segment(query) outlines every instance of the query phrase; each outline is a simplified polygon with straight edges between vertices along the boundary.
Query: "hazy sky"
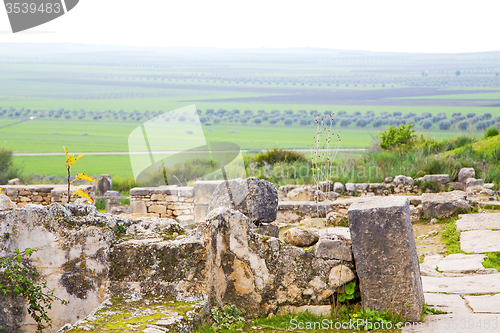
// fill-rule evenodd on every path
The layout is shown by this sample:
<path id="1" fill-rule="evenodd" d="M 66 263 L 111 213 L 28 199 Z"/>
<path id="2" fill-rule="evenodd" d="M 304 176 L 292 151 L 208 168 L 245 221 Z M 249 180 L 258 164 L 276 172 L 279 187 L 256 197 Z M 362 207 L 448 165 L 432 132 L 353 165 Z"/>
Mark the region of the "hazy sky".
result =
<path id="1" fill-rule="evenodd" d="M 155 1 L 151 0 L 81 0 L 77 7 L 62 17 L 23 33 L 12 34 L 5 9 L 0 7 L 0 42 L 72 42 L 76 43 L 151 46 L 197 46 L 227 48 L 284 47 L 310 47 L 382 51 L 421 52 L 470 52 L 500 50 L 499 24 L 500 0 L 442 0 L 396 1 L 374 0 L 310 1 L 254 0 L 250 1 L 188 0 Z"/>

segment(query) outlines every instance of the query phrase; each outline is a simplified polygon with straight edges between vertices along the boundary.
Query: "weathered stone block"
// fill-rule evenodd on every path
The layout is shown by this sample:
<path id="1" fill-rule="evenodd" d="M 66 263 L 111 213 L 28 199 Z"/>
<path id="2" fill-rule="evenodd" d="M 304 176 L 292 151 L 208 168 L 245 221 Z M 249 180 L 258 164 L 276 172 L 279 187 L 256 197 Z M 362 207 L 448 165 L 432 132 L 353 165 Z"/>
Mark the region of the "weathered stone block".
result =
<path id="1" fill-rule="evenodd" d="M 290 228 L 283 233 L 283 239 L 286 243 L 294 246 L 305 247 L 312 246 L 318 241 L 319 237 L 318 235 L 314 233 L 304 229 L 296 228 Z"/>
<path id="2" fill-rule="evenodd" d="M 343 184 L 339 182 L 337 182 L 334 184 L 334 188 L 333 191 L 337 193 L 342 194 L 345 192 L 345 188 Z"/>
<path id="3" fill-rule="evenodd" d="M 235 179 L 222 182 L 216 189 L 212 195 L 208 210 L 212 211 L 213 209 L 223 207 L 239 211 L 249 218 L 250 221 L 255 223 L 268 222 L 273 222 L 276 218 L 278 202 L 278 195 L 275 185 L 267 181 L 252 177 L 245 179 Z"/>
<path id="4" fill-rule="evenodd" d="M 0 210 L 17 208 L 17 205 L 13 202 L 4 194 L 1 194 L 0 192 Z"/>
<path id="5" fill-rule="evenodd" d="M 423 181 L 430 181 L 434 180 L 438 182 L 438 183 L 445 184 L 450 182 L 450 178 L 448 174 L 435 174 L 431 175 L 426 175 L 423 177 Z"/>
<path id="6" fill-rule="evenodd" d="M 458 178 L 458 182 L 460 182 L 464 183 L 470 178 L 475 178 L 475 172 L 474 168 L 463 168 L 459 171 Z"/>
<path id="7" fill-rule="evenodd" d="M 484 185 L 484 181 L 482 179 L 478 179 L 470 178 L 466 180 L 466 188 L 469 187 L 479 186 L 483 186 Z"/>
<path id="8" fill-rule="evenodd" d="M 424 298 L 417 254 L 413 231 L 410 219 L 410 211 L 407 197 L 390 197 L 392 198 L 375 199 L 364 202 L 353 203 L 348 210 L 349 225 L 357 273 L 360 280 L 360 286 L 364 307 L 383 312 L 390 310 L 403 316 L 410 321 L 420 321 Z"/>
<path id="9" fill-rule="evenodd" d="M 147 208 L 145 202 L 141 201 L 131 201 L 130 206 L 130 210 L 131 214 L 143 214 L 147 213 Z"/>
<path id="10" fill-rule="evenodd" d="M 210 203 L 212 194 L 222 181 L 198 181 L 193 184 L 194 200 L 195 205 L 209 205 Z"/>
<path id="11" fill-rule="evenodd" d="M 178 195 L 184 197 L 193 197 L 194 193 L 193 187 L 179 187 L 178 190 Z"/>
<path id="12" fill-rule="evenodd" d="M 253 232 L 254 233 L 271 237 L 279 238 L 279 228 L 277 225 L 271 224 L 266 224 L 262 223 L 257 226 L 252 226 L 249 230 Z"/>
<path id="13" fill-rule="evenodd" d="M 147 188 L 132 188 L 130 191 L 130 195 L 133 196 L 146 196 L 150 194 L 150 190 Z"/>
<path id="14" fill-rule="evenodd" d="M 99 196 L 103 196 L 107 191 L 111 190 L 112 186 L 112 176 L 108 174 L 104 174 L 99 177 L 97 185 L 97 195 Z"/>
<path id="15" fill-rule="evenodd" d="M 316 257 L 326 259 L 335 259 L 349 261 L 353 261 L 352 254 L 352 249 L 350 245 L 345 241 L 339 239 L 335 239 L 321 238 L 316 245 Z"/>
<path id="16" fill-rule="evenodd" d="M 151 205 L 148 209 L 149 212 L 153 213 L 162 214 L 166 214 L 166 207 L 162 205 Z"/>
<path id="17" fill-rule="evenodd" d="M 160 193 L 156 193 L 151 195 L 151 200 L 154 201 L 163 201 L 165 200 L 165 196 L 162 194 Z"/>
<path id="18" fill-rule="evenodd" d="M 453 191 L 451 192 L 434 193 L 430 194 L 426 193 L 422 195 L 422 206 L 425 217 L 429 218 L 436 217 L 448 217 L 453 216 L 459 214 L 462 210 L 466 211 L 470 211 L 471 208 L 466 199 L 466 193 L 462 191 Z"/>
<path id="19" fill-rule="evenodd" d="M 350 281 L 354 280 L 356 276 L 355 275 L 353 271 L 348 267 L 344 265 L 339 265 L 332 268 L 329 275 L 329 284 L 331 288 L 336 289 Z"/>
<path id="20" fill-rule="evenodd" d="M 205 219 L 205 218 L 208 213 L 208 205 L 195 205 L 194 208 L 194 213 L 195 221 L 198 222 L 199 222 Z"/>
<path id="21" fill-rule="evenodd" d="M 459 190 L 464 191 L 465 189 L 465 184 L 461 182 L 451 182 L 447 184 L 449 185 L 449 186 L 455 190 Z"/>

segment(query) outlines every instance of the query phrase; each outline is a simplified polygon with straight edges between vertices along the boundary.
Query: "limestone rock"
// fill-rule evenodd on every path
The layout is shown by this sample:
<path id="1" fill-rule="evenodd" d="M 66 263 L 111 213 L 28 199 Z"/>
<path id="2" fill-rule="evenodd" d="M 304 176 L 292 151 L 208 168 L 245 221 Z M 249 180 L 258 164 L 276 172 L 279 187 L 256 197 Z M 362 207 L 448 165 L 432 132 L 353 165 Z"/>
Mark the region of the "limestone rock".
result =
<path id="1" fill-rule="evenodd" d="M 256 234 L 263 235 L 271 237 L 279 238 L 279 228 L 278 226 L 273 224 L 262 223 L 257 226 L 253 225 L 250 226 L 249 230 Z"/>
<path id="2" fill-rule="evenodd" d="M 287 199 L 291 201 L 323 201 L 327 198 L 323 191 L 319 190 L 314 186 L 303 186 L 294 189 L 287 193 Z"/>
<path id="3" fill-rule="evenodd" d="M 465 184 L 461 182 L 451 182 L 447 184 L 450 187 L 454 190 L 458 190 L 465 191 Z"/>
<path id="4" fill-rule="evenodd" d="M 275 185 L 265 180 L 253 177 L 245 179 L 234 179 L 220 183 L 212 194 L 208 211 L 211 211 L 219 207 L 223 207 L 236 210 L 248 217 L 250 221 L 258 224 L 262 222 L 273 222 L 276 218 L 278 203 L 278 194 Z"/>
<path id="5" fill-rule="evenodd" d="M 353 195 L 355 193 L 356 189 L 356 187 L 354 183 L 346 183 L 345 186 L 345 191 L 346 191 L 348 195 Z"/>
<path id="6" fill-rule="evenodd" d="M 320 258 L 344 260 L 345 261 L 352 261 L 352 251 L 350 242 L 344 240 L 337 237 L 336 239 L 321 238 L 316 245 L 316 257 Z"/>
<path id="7" fill-rule="evenodd" d="M 397 185 L 409 185 L 413 184 L 413 180 L 411 177 L 407 177 L 403 175 L 399 175 L 394 178 L 394 183 Z"/>
<path id="8" fill-rule="evenodd" d="M 4 194 L 0 193 L 0 210 L 10 209 L 17 208 L 17 205 L 13 202 L 11 201 L 9 197 Z"/>
<path id="9" fill-rule="evenodd" d="M 345 188 L 343 184 L 339 182 L 335 182 L 333 191 L 339 194 L 343 194 L 345 192 Z"/>
<path id="10" fill-rule="evenodd" d="M 458 182 L 465 183 L 466 183 L 467 179 L 471 178 L 475 178 L 475 172 L 474 168 L 463 168 L 459 171 L 458 178 Z"/>
<path id="11" fill-rule="evenodd" d="M 353 271 L 348 267 L 344 265 L 341 264 L 332 268 L 329 275 L 329 284 L 332 289 L 336 289 L 345 284 L 355 279 L 355 275 Z"/>
<path id="12" fill-rule="evenodd" d="M 322 181 L 324 182 L 319 182 L 318 187 L 320 191 L 325 192 L 333 191 L 334 189 L 334 183 L 331 181 Z"/>
<path id="13" fill-rule="evenodd" d="M 482 194 L 492 197 L 496 196 L 495 195 L 495 191 L 490 189 L 482 189 L 480 192 L 480 194 Z"/>
<path id="14" fill-rule="evenodd" d="M 428 194 L 427 193 L 422 195 L 422 206 L 425 217 L 429 218 L 436 217 L 447 217 L 454 216 L 458 214 L 462 211 L 470 211 L 471 208 L 466 198 L 466 193 L 462 191 L 454 191 L 450 192 L 447 192 Z"/>
<path id="15" fill-rule="evenodd" d="M 349 225 L 357 273 L 360 280 L 360 289 L 364 303 L 364 307 L 382 312 L 390 310 L 397 312 L 410 321 L 419 321 L 421 314 L 424 298 L 417 254 L 413 231 L 410 219 L 409 203 L 407 197 L 390 197 L 353 203 L 348 210 Z"/>
<path id="16" fill-rule="evenodd" d="M 9 180 L 7 184 L 8 185 L 24 185 L 20 179 L 19 178 L 15 178 L 10 180 Z"/>
<path id="17" fill-rule="evenodd" d="M 422 219 L 423 212 L 422 210 L 422 206 L 420 205 L 416 206 L 410 206 L 410 210 L 411 222 L 416 222 Z"/>
<path id="18" fill-rule="evenodd" d="M 468 179 L 467 179 L 465 183 L 466 183 L 466 188 L 471 187 L 477 186 L 481 186 L 481 188 L 484 184 L 484 181 L 482 179 L 478 179 L 470 178 Z"/>
<path id="19" fill-rule="evenodd" d="M 107 191 L 111 190 L 112 186 L 112 176 L 108 174 L 104 174 L 99 177 L 97 185 L 97 195 L 100 196 L 104 196 Z"/>
<path id="20" fill-rule="evenodd" d="M 340 212 L 331 211 L 333 212 L 329 212 L 326 217 L 327 223 L 332 225 L 337 226 L 344 222 L 347 224 L 347 216 L 339 213 Z"/>
<path id="21" fill-rule="evenodd" d="M 319 239 L 319 236 L 316 234 L 304 229 L 295 228 L 291 228 L 283 233 L 283 240 L 288 244 L 301 247 L 306 247 L 314 245 Z"/>
<path id="22" fill-rule="evenodd" d="M 384 182 L 384 183 L 389 184 L 387 183 L 391 183 L 393 182 L 393 178 L 391 177 L 385 177 Z"/>
<path id="23" fill-rule="evenodd" d="M 32 205 L 27 205 L 14 210 L 0 212 L 0 234 L 9 233 L 8 241 L 0 240 L 0 255 L 10 255 L 17 249 L 23 250 L 29 247 L 38 250 L 32 254 L 31 264 L 41 272 L 41 279 L 47 282 L 47 287 L 54 291 L 55 296 L 68 301 L 68 305 L 63 305 L 59 302 L 54 302 L 51 309 L 47 311 L 54 327 L 60 327 L 69 322 L 74 323 L 79 316 L 85 316 L 98 306 L 107 283 L 110 262 L 108 256 L 110 250 L 116 238 L 111 228 L 117 223 L 123 224 L 124 220 L 110 215 L 97 213 L 94 206 L 50 204 L 50 206 Z M 32 320 L 26 312 L 20 311 L 17 324 L 22 324 L 23 331 L 30 331 L 28 327 L 32 328 Z M 0 300 L 0 314 L 6 312 L 5 306 L 11 307 L 16 304 L 6 304 Z M 5 327 L 7 333 L 18 331 L 11 327 Z M 24 305 L 23 298 L 17 305 Z"/>
<path id="24" fill-rule="evenodd" d="M 439 182 L 437 183 L 445 184 L 450 182 L 450 178 L 448 174 L 435 174 L 431 175 L 426 175 L 423 177 L 423 181 L 431 181 L 433 180 Z"/>

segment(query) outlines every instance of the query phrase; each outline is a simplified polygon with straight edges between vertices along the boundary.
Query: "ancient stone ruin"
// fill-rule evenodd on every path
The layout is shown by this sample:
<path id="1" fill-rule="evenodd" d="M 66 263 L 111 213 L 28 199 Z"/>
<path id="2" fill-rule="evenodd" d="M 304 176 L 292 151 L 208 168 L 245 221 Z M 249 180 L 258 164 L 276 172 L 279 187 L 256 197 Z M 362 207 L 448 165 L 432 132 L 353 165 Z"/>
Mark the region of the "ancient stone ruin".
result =
<path id="1" fill-rule="evenodd" d="M 392 311 L 411 321 L 419 321 L 424 301 L 424 292 L 411 221 L 454 215 L 470 210 L 485 188 L 432 194 L 415 195 L 408 177 L 401 176 L 380 187 L 337 184 L 325 181 L 320 187 L 294 186 L 276 188 L 273 184 L 256 178 L 203 182 L 196 182 L 193 188 L 181 187 L 138 188 L 131 191 L 131 215 L 99 214 L 93 205 L 67 204 L 20 200 L 11 201 L 12 195 L 0 194 L 0 241 L 0 256 L 9 256 L 15 249 L 36 248 L 29 264 L 41 271 L 42 278 L 57 296 L 68 301 L 68 305 L 54 304 L 49 313 L 54 326 L 46 332 L 57 332 L 60 328 L 66 332 L 103 332 L 110 327 L 141 332 L 191 331 L 196 326 L 209 321 L 211 307 L 232 304 L 245 311 L 248 317 L 309 310 L 314 313 L 328 315 L 338 295 L 350 281 L 355 281 L 361 292 L 363 307 L 383 311 Z M 0 296 L 0 327 L 6 327 L 8 332 L 33 332 L 35 323 L 27 313 L 23 299 Z M 390 185 L 403 190 L 397 195 L 383 192 Z M 474 227 L 464 222 L 460 227 L 475 232 Z M 470 171 L 462 181 L 472 183 Z M 381 188 L 380 195 L 371 192 L 370 188 Z M 464 246 L 471 246 L 466 238 L 470 234 L 464 233 Z M 122 318 L 135 317 L 134 325 Z M 450 179 L 437 174 L 440 182 Z M 496 201 L 487 199 L 490 205 Z"/>

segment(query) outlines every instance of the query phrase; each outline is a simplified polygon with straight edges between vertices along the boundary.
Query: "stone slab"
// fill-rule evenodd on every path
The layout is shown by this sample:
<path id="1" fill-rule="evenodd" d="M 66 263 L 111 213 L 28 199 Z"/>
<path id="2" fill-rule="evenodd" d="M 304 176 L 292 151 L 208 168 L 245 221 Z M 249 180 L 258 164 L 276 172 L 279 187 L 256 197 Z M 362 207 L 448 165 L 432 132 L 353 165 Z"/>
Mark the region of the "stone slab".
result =
<path id="1" fill-rule="evenodd" d="M 459 215 L 459 219 L 456 223 L 457 231 L 473 230 L 496 229 L 500 229 L 500 213 L 488 213 L 484 214 L 467 214 Z"/>
<path id="2" fill-rule="evenodd" d="M 428 293 L 424 293 L 425 299 L 428 306 L 436 309 L 450 313 L 462 313 L 460 314 L 472 313 L 471 309 L 466 306 L 466 302 L 461 296 L 452 294 Z"/>
<path id="3" fill-rule="evenodd" d="M 500 315 L 490 314 L 469 314 L 465 315 L 448 314 L 444 315 L 427 315 L 423 323 L 407 323 L 401 331 L 403 333 L 482 333 L 499 332 L 499 324 L 495 326 L 495 321 L 500 324 Z M 485 320 L 488 320 L 489 325 L 488 329 L 484 328 Z M 482 328 L 477 328 L 481 324 Z"/>
<path id="4" fill-rule="evenodd" d="M 328 238 L 328 236 L 335 235 L 341 236 L 347 239 L 351 239 L 351 237 L 350 232 L 348 227 L 330 227 L 328 228 L 324 228 L 319 230 L 319 232 L 316 230 L 321 238 Z"/>
<path id="5" fill-rule="evenodd" d="M 435 292 L 455 294 L 475 294 L 500 293 L 500 274 L 486 274 L 484 275 L 469 275 L 450 277 L 441 277 L 423 276 L 422 278 L 423 288 L 424 292 Z"/>
<path id="6" fill-rule="evenodd" d="M 473 309 L 474 313 L 500 313 L 500 293 L 495 295 L 491 295 L 471 296 L 466 296 L 464 297 L 470 307 Z"/>
<path id="7" fill-rule="evenodd" d="M 217 181 L 197 181 L 193 184 L 194 200 L 195 205 L 209 205 L 211 198 L 213 192 L 214 192 L 218 185 L 222 183 L 222 181 L 215 180 Z"/>
<path id="8" fill-rule="evenodd" d="M 407 197 L 399 196 L 372 199 L 363 203 L 357 201 L 351 205 L 348 211 L 349 225 L 353 251 L 364 307 L 383 312 L 396 309 L 401 310 L 400 315 L 411 321 L 416 321 L 420 320 L 424 298 L 414 234 L 410 219 L 409 201 Z"/>
<path id="9" fill-rule="evenodd" d="M 493 252 L 500 251 L 500 231 L 482 230 L 472 230 L 470 231 L 463 231 L 460 237 L 461 249 L 465 252 L 472 252 L 476 253 Z"/>
<path id="10" fill-rule="evenodd" d="M 441 271 L 444 273 L 471 273 L 485 269 L 481 263 L 485 256 L 482 254 L 464 254 L 458 253 L 456 254 L 452 254 L 440 260 L 436 265 L 439 271 Z"/>

